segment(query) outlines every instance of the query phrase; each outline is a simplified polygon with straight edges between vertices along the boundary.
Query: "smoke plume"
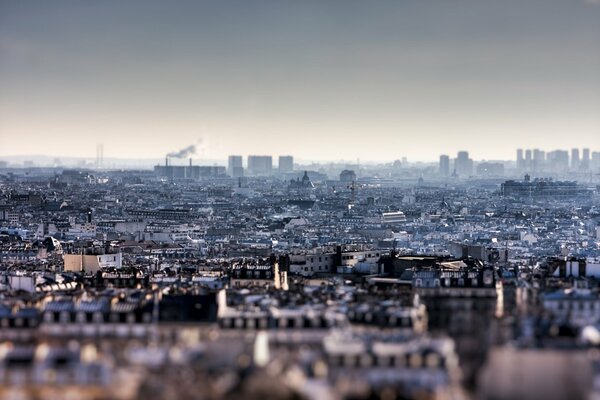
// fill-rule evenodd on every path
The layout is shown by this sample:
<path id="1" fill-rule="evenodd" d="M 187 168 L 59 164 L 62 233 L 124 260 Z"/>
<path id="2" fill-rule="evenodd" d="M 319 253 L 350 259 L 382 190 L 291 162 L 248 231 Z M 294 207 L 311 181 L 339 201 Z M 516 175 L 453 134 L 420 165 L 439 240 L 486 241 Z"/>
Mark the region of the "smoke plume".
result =
<path id="1" fill-rule="evenodd" d="M 197 144 L 193 144 L 186 147 L 178 151 L 167 154 L 167 157 L 172 158 L 186 158 L 198 154 L 199 148 L 202 142 L 202 140 L 198 140 Z"/>

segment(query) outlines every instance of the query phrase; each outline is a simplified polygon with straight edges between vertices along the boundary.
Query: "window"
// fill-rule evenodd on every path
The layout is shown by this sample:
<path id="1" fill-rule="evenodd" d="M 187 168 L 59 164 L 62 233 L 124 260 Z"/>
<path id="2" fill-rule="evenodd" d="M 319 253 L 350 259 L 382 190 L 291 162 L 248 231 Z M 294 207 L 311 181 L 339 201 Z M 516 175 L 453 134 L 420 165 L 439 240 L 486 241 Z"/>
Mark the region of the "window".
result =
<path id="1" fill-rule="evenodd" d="M 63 323 L 69 323 L 70 321 L 70 313 L 65 311 L 64 311 L 60 313 L 60 322 Z"/>
<path id="2" fill-rule="evenodd" d="M 96 323 L 102 323 L 103 321 L 103 314 L 100 312 L 94 312 L 93 317 L 93 322 Z"/>
<path id="3" fill-rule="evenodd" d="M 79 323 L 85 323 L 86 321 L 86 317 L 85 313 L 81 312 L 78 312 L 76 315 L 76 321 Z"/>

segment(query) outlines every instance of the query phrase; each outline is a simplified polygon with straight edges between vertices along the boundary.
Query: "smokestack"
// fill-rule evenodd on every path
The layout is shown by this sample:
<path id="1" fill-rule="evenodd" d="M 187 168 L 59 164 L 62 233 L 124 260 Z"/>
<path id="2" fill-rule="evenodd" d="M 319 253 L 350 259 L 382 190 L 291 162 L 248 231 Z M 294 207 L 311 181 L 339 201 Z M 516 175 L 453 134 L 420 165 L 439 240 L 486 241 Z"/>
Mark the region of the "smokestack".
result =
<path id="1" fill-rule="evenodd" d="M 189 160 L 189 164 L 191 170 L 192 164 L 192 159 L 190 156 Z"/>
<path id="2" fill-rule="evenodd" d="M 169 156 L 165 157 L 165 167 L 168 167 L 168 157 Z"/>

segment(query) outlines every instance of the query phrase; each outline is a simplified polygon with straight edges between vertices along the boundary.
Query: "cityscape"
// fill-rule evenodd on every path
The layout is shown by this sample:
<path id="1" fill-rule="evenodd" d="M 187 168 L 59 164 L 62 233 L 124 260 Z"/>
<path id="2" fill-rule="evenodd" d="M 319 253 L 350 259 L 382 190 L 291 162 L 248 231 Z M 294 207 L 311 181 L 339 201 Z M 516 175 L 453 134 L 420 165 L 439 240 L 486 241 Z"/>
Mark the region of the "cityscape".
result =
<path id="1" fill-rule="evenodd" d="M 594 0 L 358 1 L 101 1 L 0 1 L 0 400 L 300 399 L 313 400 L 403 399 L 428 400 L 600 399 L 600 51 L 600 3 Z"/>
<path id="2" fill-rule="evenodd" d="M 297 165 L 292 156 L 281 156 L 274 168 L 271 156 L 230 156 L 226 166 L 201 166 L 182 153 L 149 170 L 102 169 L 101 147 L 92 168 L 28 167 L 3 164 L 0 174 L 1 345 L 0 360 L 1 397 L 10 398 L 55 398 L 64 392 L 75 398 L 396 398 L 526 398 L 532 395 L 548 398 L 595 398 L 600 360 L 595 350 L 600 344 L 600 214 L 599 153 L 575 149 L 548 153 L 517 150 L 515 159 L 504 163 L 474 162 L 466 152 L 440 157 L 439 166 L 398 162 L 368 166 L 352 164 Z M 561 174 L 555 171 L 556 160 L 566 160 Z"/>

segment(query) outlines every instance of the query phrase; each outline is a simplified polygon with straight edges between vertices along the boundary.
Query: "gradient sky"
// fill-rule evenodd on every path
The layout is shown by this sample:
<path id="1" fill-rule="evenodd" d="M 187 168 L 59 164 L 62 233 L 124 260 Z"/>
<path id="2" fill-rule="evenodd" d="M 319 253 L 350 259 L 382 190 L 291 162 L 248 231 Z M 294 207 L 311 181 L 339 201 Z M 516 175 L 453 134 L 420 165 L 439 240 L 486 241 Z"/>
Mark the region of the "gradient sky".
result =
<path id="1" fill-rule="evenodd" d="M 0 155 L 40 154 L 95 157 L 96 143 L 103 142 L 105 157 L 155 158 L 203 139 L 205 157 L 220 158 L 230 154 L 292 154 L 301 159 L 392 160 L 405 156 L 412 160 L 434 160 L 440 154 L 466 149 L 477 159 L 513 158 L 516 147 L 560 148 L 587 147 L 600 151 L 600 0 L 406 0 L 384 1 L 321 0 L 163 1 L 144 0 L 58 1 L 0 0 Z"/>

